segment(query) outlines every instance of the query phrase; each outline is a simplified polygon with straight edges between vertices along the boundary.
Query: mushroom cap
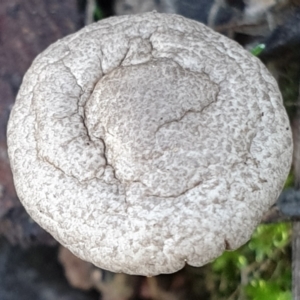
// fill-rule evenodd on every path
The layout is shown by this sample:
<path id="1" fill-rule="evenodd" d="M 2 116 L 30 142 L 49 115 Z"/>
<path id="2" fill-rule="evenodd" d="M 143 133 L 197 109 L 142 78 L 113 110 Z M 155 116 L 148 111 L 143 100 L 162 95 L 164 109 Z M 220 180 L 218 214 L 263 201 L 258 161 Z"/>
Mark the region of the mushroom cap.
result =
<path id="1" fill-rule="evenodd" d="M 91 25 L 53 44 L 36 58 L 25 76 L 8 124 L 8 138 L 9 154 L 17 193 L 31 217 L 77 256 L 109 271 L 146 275 L 175 272 L 185 265 L 200 266 L 221 255 L 224 250 L 236 249 L 247 241 L 263 215 L 278 197 L 290 168 L 292 156 L 292 138 L 289 122 L 277 84 L 260 61 L 234 42 L 199 23 L 180 16 L 152 13 L 109 18 Z"/>

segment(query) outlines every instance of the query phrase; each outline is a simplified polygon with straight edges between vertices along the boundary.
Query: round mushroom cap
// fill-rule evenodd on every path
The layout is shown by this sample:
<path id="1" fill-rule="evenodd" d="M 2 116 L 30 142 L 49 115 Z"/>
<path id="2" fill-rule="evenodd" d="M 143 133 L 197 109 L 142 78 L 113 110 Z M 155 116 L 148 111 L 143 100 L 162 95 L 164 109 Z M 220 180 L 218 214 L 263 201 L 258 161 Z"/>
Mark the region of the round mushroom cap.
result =
<path id="1" fill-rule="evenodd" d="M 236 249 L 247 241 L 263 215 L 278 197 L 290 168 L 292 155 L 292 140 L 289 122 L 277 84 L 260 61 L 234 42 L 199 23 L 180 16 L 152 13 L 109 18 L 84 28 L 78 32 L 56 42 L 37 57 L 25 76 L 8 124 L 8 139 L 9 153 L 16 189 L 21 201 L 33 219 L 49 232 L 62 244 L 81 258 L 110 271 L 144 275 L 175 272 L 185 265 L 202 266 L 222 254 L 224 250 Z"/>

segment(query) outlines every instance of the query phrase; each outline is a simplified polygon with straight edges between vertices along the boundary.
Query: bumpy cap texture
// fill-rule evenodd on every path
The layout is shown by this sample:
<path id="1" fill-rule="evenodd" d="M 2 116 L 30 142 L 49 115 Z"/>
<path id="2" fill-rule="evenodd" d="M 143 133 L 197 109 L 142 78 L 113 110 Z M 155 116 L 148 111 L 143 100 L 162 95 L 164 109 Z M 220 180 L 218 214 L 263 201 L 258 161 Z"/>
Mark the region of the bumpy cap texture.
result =
<path id="1" fill-rule="evenodd" d="M 236 43 L 198 23 L 179 16 L 153 13 L 109 18 L 89 26 L 53 44 L 36 58 L 25 76 L 9 121 L 8 130 L 9 154 L 17 192 L 28 213 L 61 243 L 79 257 L 105 269 L 132 274 L 150 275 L 175 272 L 185 265 L 200 266 L 219 256 L 225 250 L 235 249 L 247 241 L 264 213 L 276 199 L 282 188 L 290 167 L 292 154 L 292 141 L 289 123 L 276 82 L 260 62 Z"/>

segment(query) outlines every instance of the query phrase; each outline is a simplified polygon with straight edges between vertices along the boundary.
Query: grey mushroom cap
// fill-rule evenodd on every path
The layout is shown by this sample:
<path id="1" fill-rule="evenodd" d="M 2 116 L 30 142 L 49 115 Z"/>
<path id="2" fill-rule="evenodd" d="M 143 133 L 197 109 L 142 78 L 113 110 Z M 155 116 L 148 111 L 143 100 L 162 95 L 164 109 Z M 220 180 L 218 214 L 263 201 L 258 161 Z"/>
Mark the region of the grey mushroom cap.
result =
<path id="1" fill-rule="evenodd" d="M 146 275 L 175 272 L 185 265 L 202 266 L 222 254 L 224 250 L 236 249 L 247 241 L 263 215 L 278 197 L 289 171 L 292 157 L 292 138 L 289 122 L 277 84 L 261 62 L 232 41 L 197 22 L 178 16 L 153 12 L 144 14 L 109 18 L 84 28 L 78 32 L 56 42 L 37 57 L 25 76 L 8 124 L 8 139 L 9 155 L 17 193 L 29 214 L 61 243 L 79 257 L 109 271 Z"/>

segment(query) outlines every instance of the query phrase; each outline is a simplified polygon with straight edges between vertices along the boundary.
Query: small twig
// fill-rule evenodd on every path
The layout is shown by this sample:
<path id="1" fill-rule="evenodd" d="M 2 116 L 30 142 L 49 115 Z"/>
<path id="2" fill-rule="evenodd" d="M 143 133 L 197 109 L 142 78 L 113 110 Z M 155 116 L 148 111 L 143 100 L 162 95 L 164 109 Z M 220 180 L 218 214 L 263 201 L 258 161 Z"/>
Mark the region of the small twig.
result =
<path id="1" fill-rule="evenodd" d="M 300 300 L 300 222 L 294 222 L 293 224 L 292 257 L 292 274 L 293 282 L 292 280 L 293 300 Z M 297 112 L 297 116 L 296 125 L 294 131 L 294 159 L 293 163 L 295 179 L 295 186 L 299 191 L 300 183 L 300 157 L 299 153 L 300 149 L 300 113 L 299 108 Z M 300 103 L 300 83 L 299 88 L 298 103 Z"/>
<path id="2" fill-rule="evenodd" d="M 293 290 L 293 299 L 295 300 L 299 300 L 300 298 L 300 222 L 294 222 L 293 225 L 293 230 L 292 251 L 292 264 L 293 280 L 292 284 Z"/>
<path id="3" fill-rule="evenodd" d="M 94 22 L 94 14 L 96 6 L 95 0 L 87 0 L 86 4 L 85 17 L 85 25 L 88 25 Z"/>
<path id="4" fill-rule="evenodd" d="M 156 300 L 177 300 L 178 298 L 174 294 L 167 292 L 163 291 L 158 285 L 157 277 L 147 277 L 147 281 L 149 288 L 151 296 L 151 299 Z"/>
<path id="5" fill-rule="evenodd" d="M 233 300 L 237 298 L 235 297 L 239 294 L 240 290 L 240 286 L 238 286 L 235 290 L 229 297 L 227 300 Z"/>

